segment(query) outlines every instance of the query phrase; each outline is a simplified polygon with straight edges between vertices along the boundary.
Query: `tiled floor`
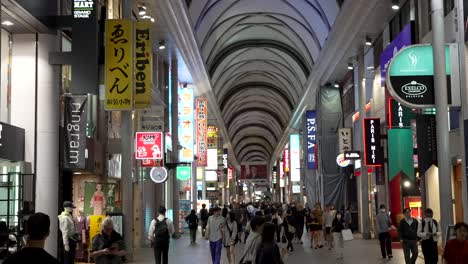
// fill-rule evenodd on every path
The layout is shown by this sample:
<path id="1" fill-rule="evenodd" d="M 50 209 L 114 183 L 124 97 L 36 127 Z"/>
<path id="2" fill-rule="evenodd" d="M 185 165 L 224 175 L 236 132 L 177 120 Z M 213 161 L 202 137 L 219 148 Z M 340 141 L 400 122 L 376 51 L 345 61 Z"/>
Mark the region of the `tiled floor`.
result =
<path id="1" fill-rule="evenodd" d="M 404 264 L 403 253 L 401 249 L 394 250 L 394 254 L 395 258 L 391 261 L 383 261 L 380 256 L 380 249 L 377 240 L 367 240 L 356 239 L 356 240 L 345 243 L 345 255 L 344 264 L 377 264 L 381 263 L 398 264 Z M 211 264 L 208 242 L 201 238 L 199 232 L 196 246 L 191 246 L 187 236 L 183 236 L 177 240 L 172 240 L 169 255 L 169 264 L 183 264 L 187 263 L 192 264 Z M 295 251 L 284 258 L 286 264 L 314 263 L 323 264 L 332 264 L 336 263 L 333 252 L 324 249 L 318 250 L 310 249 L 310 245 L 308 241 L 304 241 L 304 245 L 295 245 Z M 138 249 L 134 256 L 134 263 L 143 264 L 155 263 L 152 249 Z M 237 245 L 237 255 L 236 264 L 241 253 L 243 244 Z M 228 264 L 227 259 L 223 250 L 222 264 Z M 420 258 L 417 263 L 422 264 L 424 261 Z M 283 243 L 281 246 L 284 247 Z"/>

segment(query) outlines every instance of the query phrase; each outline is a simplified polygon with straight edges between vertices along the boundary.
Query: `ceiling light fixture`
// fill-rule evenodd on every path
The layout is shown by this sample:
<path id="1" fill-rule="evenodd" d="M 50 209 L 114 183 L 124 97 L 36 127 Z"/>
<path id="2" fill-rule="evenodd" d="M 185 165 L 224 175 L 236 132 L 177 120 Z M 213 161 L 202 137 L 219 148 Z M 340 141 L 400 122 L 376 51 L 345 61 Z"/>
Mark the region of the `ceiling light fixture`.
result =
<path id="1" fill-rule="evenodd" d="M 12 21 L 6 20 L 2 22 L 2 25 L 9 26 L 15 25 L 11 22 Z"/>
<path id="2" fill-rule="evenodd" d="M 372 44 L 372 39 L 368 36 L 366 36 L 365 46 L 366 45 L 367 46 L 371 46 Z"/>
<path id="3" fill-rule="evenodd" d="M 146 14 L 146 7 L 144 5 L 140 5 L 139 7 L 138 5 L 138 10 L 139 12 L 137 13 L 141 16 L 147 15 Z"/>
<path id="4" fill-rule="evenodd" d="M 160 50 L 164 50 L 166 47 L 165 42 L 166 41 L 163 40 L 159 41 L 159 48 Z"/>
<path id="5" fill-rule="evenodd" d="M 347 67 L 349 70 L 353 70 L 354 68 L 353 62 L 352 64 L 350 61 L 350 64 L 349 62 Z"/>
<path id="6" fill-rule="evenodd" d="M 334 85 L 335 88 L 339 88 L 341 86 L 339 84 L 335 82 Z"/>
<path id="7" fill-rule="evenodd" d="M 399 1 L 397 0 L 392 0 L 392 9 L 395 10 L 399 10 L 400 6 L 399 8 Z"/>

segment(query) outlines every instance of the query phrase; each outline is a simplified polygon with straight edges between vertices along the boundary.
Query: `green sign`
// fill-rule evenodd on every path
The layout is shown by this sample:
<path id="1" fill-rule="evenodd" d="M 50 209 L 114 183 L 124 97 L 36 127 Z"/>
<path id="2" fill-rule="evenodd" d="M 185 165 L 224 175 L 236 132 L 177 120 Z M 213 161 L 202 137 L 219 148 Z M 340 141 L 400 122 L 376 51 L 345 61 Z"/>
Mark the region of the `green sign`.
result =
<path id="1" fill-rule="evenodd" d="M 434 67 L 433 50 L 432 46 L 428 45 L 414 45 L 404 49 L 394 57 L 391 64 L 389 72 L 390 76 L 434 76 Z M 447 44 L 445 49 L 446 63 L 446 74 L 449 75 L 451 74 L 450 60 L 450 48 Z"/>
<path id="2" fill-rule="evenodd" d="M 189 179 L 191 175 L 191 167 L 189 166 L 178 166 L 176 170 L 176 175 L 177 179 L 182 180 L 180 181 L 185 181 Z"/>

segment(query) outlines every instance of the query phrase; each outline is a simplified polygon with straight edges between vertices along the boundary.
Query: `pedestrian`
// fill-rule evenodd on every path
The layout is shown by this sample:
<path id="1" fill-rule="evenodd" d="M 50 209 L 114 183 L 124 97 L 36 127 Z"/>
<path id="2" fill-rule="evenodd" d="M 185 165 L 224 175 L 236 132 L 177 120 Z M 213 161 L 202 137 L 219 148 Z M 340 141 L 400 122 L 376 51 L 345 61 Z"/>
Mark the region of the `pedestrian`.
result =
<path id="1" fill-rule="evenodd" d="M 71 264 L 75 263 L 75 259 L 76 247 L 79 240 L 79 236 L 76 230 L 75 223 L 73 220 L 72 211 L 76 208 L 71 201 L 65 201 L 63 204 L 64 211 L 58 216 L 59 222 L 59 228 L 62 234 L 62 240 L 64 248 L 64 264 Z"/>
<path id="2" fill-rule="evenodd" d="M 19 264 L 30 263 L 53 264 L 59 264 L 58 260 L 44 250 L 45 241 L 46 241 L 50 233 L 50 220 L 49 216 L 43 213 L 38 212 L 30 216 L 27 221 L 25 229 L 28 239 L 25 247 L 20 250 L 7 258 L 3 263 L 6 264 Z"/>
<path id="3" fill-rule="evenodd" d="M 261 234 L 263 230 L 263 226 L 265 222 L 264 218 L 260 216 L 254 216 L 250 222 L 250 226 L 252 231 L 248 238 L 244 247 L 243 253 L 241 258 L 239 264 L 256 264 L 256 258 L 259 247 L 262 242 Z"/>
<path id="4" fill-rule="evenodd" d="M 447 241 L 444 251 L 443 256 L 447 264 L 466 264 L 468 259 L 468 224 L 460 222 L 456 224 L 454 228 L 456 238 L 451 240 Z"/>
<path id="5" fill-rule="evenodd" d="M 325 227 L 326 238 L 329 250 L 332 250 L 333 248 L 333 235 L 331 229 L 332 229 L 333 219 L 334 221 L 336 215 L 336 211 L 334 208 L 333 204 L 329 204 L 323 216 L 323 220 Z"/>
<path id="6" fill-rule="evenodd" d="M 101 225 L 101 232 L 93 238 L 92 243 L 91 256 L 94 260 L 96 264 L 119 264 L 124 263 L 123 260 L 124 257 L 127 253 L 125 249 L 125 245 L 122 237 L 119 233 L 114 230 L 113 222 L 111 218 L 107 217 L 103 221 Z"/>
<path id="7" fill-rule="evenodd" d="M 235 203 L 234 207 L 233 212 L 235 216 L 235 220 L 237 224 L 237 235 L 240 241 L 241 234 L 243 230 L 242 221 L 243 216 L 242 209 L 239 203 Z"/>
<path id="8" fill-rule="evenodd" d="M 222 241 L 223 231 L 225 219 L 221 216 L 221 212 L 219 207 L 215 207 L 213 210 L 213 215 L 209 217 L 208 221 L 206 234 L 205 238 L 210 241 L 210 250 L 213 264 L 220 264 L 221 259 L 222 247 Z"/>
<path id="9" fill-rule="evenodd" d="M 344 259 L 344 243 L 342 234 L 342 230 L 344 230 L 346 225 L 343 217 L 341 212 L 338 212 L 335 217 L 333 221 L 332 226 L 333 239 L 335 246 L 335 251 L 336 255 L 337 263 L 343 263 Z"/>
<path id="10" fill-rule="evenodd" d="M 438 254 L 438 241 L 441 234 L 441 230 L 440 230 L 438 222 L 433 218 L 433 209 L 427 208 L 424 212 L 424 217 L 418 226 L 418 233 L 417 231 L 418 236 L 421 240 L 421 245 L 422 251 L 424 256 L 425 264 L 437 264 L 439 259 Z"/>
<path id="11" fill-rule="evenodd" d="M 175 233 L 173 224 L 171 220 L 165 217 L 166 209 L 165 207 L 161 206 L 158 211 L 158 217 L 152 220 L 149 231 L 149 239 L 152 243 L 154 250 L 156 264 L 168 264 L 168 253 L 170 241 L 170 237 Z"/>
<path id="12" fill-rule="evenodd" d="M 294 216 L 296 223 L 296 233 L 297 243 L 302 245 L 303 244 L 302 237 L 304 232 L 305 220 L 305 216 L 306 212 L 302 204 L 298 203 L 297 208 Z"/>
<path id="13" fill-rule="evenodd" d="M 206 204 L 202 204 L 202 209 L 200 211 L 200 218 L 202 225 L 202 235 L 204 238 L 205 234 L 207 225 L 207 222 L 209 217 L 208 210 L 206 208 Z"/>
<path id="14" fill-rule="evenodd" d="M 292 215 L 292 211 L 293 210 L 289 209 L 286 211 L 286 215 L 283 222 L 284 233 L 286 237 L 287 241 L 287 249 L 291 252 L 295 251 L 294 250 L 293 244 L 292 242 L 294 238 L 296 232 L 295 228 L 296 224 L 294 216 Z"/>
<path id="15" fill-rule="evenodd" d="M 257 252 L 255 264 L 281 264 L 285 263 L 282 260 L 279 247 L 275 242 L 275 238 L 276 226 L 271 223 L 265 223 L 263 227 L 262 236 L 262 240 Z"/>
<path id="16" fill-rule="evenodd" d="M 275 227 L 276 240 L 279 244 L 281 240 L 281 233 L 282 219 L 277 210 L 275 208 L 271 210 L 272 214 L 272 222 Z"/>
<path id="17" fill-rule="evenodd" d="M 345 224 L 345 229 L 350 229 L 352 232 L 352 217 L 351 212 L 349 207 L 343 211 L 343 217 Z"/>
<path id="18" fill-rule="evenodd" d="M 227 251 L 226 254 L 228 259 L 228 263 L 230 264 L 234 264 L 235 262 L 235 245 L 237 244 L 238 240 L 238 236 L 237 227 L 238 227 L 234 212 L 230 211 L 228 214 L 224 225 L 223 244 Z"/>
<path id="19" fill-rule="evenodd" d="M 317 202 L 314 206 L 314 210 L 312 210 L 311 214 L 312 222 L 311 229 L 313 236 L 313 244 L 315 249 L 323 248 L 323 212 L 321 206 L 321 204 Z"/>
<path id="20" fill-rule="evenodd" d="M 381 252 L 383 259 L 387 259 L 387 256 L 390 261 L 393 257 L 391 242 L 391 237 L 389 231 L 392 230 L 392 225 L 390 217 L 388 213 L 384 204 L 383 204 L 381 205 L 380 206 L 380 212 L 377 214 L 376 219 L 376 225 L 380 244 Z"/>
<path id="21" fill-rule="evenodd" d="M 196 236 L 198 228 L 199 220 L 195 210 L 191 210 L 191 212 L 185 219 L 188 224 L 189 229 L 190 231 L 191 245 L 195 244 L 196 242 Z"/>
<path id="22" fill-rule="evenodd" d="M 400 240 L 404 252 L 405 262 L 407 264 L 415 264 L 418 257 L 418 238 L 417 234 L 418 226 L 418 221 L 411 216 L 411 209 L 405 208 L 403 212 L 405 217 L 400 221 L 399 228 L 399 232 Z"/>

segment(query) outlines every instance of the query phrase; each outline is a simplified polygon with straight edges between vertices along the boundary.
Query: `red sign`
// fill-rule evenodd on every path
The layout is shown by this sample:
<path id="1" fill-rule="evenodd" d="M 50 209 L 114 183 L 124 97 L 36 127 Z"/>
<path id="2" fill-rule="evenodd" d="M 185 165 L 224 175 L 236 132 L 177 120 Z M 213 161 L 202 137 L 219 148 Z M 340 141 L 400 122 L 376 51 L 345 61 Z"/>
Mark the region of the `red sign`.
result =
<path id="1" fill-rule="evenodd" d="M 196 98 L 196 135 L 197 157 L 197 166 L 203 167 L 207 166 L 207 98 Z"/>
<path id="2" fill-rule="evenodd" d="M 141 166 L 144 167 L 154 167 L 155 165 L 155 161 L 151 159 L 145 159 L 141 160 Z"/>
<path id="3" fill-rule="evenodd" d="M 285 148 L 284 153 L 284 172 L 289 172 L 290 170 L 290 159 L 289 148 Z"/>
<path id="4" fill-rule="evenodd" d="M 228 168 L 228 180 L 231 181 L 233 180 L 233 169 L 230 165 Z"/>
<path id="5" fill-rule="evenodd" d="M 136 159 L 162 159 L 162 140 L 163 132 L 136 132 Z"/>
<path id="6" fill-rule="evenodd" d="M 282 161 L 278 164 L 280 164 L 280 179 L 284 179 L 284 162 Z"/>

